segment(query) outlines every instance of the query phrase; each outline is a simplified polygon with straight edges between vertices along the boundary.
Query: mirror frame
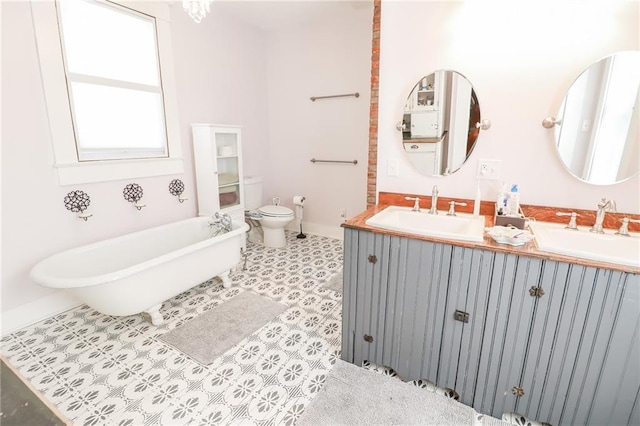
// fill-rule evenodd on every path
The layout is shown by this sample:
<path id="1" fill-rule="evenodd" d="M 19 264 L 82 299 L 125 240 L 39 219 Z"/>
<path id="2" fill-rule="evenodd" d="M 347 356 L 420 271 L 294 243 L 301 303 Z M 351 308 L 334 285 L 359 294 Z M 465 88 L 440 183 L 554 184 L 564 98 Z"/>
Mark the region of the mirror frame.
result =
<path id="1" fill-rule="evenodd" d="M 404 103 L 402 121 L 398 123 L 397 128 L 402 134 L 403 150 L 407 159 L 417 171 L 427 176 L 440 177 L 451 175 L 461 168 L 468 160 L 477 144 L 480 131 L 488 129 L 490 125 L 489 120 L 481 120 L 481 110 L 476 91 L 469 79 L 458 71 L 449 69 L 439 69 L 420 78 L 413 87 Z M 462 101 L 469 108 L 456 108 Z M 457 123 L 452 117 L 460 117 Z M 453 163 L 453 167 L 446 166 Z M 457 141 L 452 143 L 451 138 Z"/>

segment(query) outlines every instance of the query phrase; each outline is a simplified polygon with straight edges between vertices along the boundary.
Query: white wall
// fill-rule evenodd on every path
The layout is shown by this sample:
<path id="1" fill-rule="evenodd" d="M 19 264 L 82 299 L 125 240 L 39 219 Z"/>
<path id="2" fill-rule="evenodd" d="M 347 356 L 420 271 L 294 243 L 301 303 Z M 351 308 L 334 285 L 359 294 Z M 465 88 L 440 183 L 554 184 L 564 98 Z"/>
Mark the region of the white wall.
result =
<path id="1" fill-rule="evenodd" d="M 139 212 L 123 199 L 122 190 L 130 180 L 60 187 L 53 166 L 53 157 L 29 2 L 2 2 L 2 243 L 1 300 L 3 333 L 78 304 L 64 292 L 51 290 L 31 283 L 28 278 L 29 269 L 41 259 L 68 248 L 193 216 L 197 213 L 190 129 L 191 122 L 208 122 L 243 125 L 245 151 L 256 154 L 245 159 L 246 169 L 255 174 L 265 172 L 263 159 L 268 151 L 265 134 L 266 122 L 266 90 L 265 86 L 266 48 L 263 32 L 220 14 L 210 15 L 199 25 L 190 20 L 179 5 L 171 8 L 173 44 L 182 147 L 185 163 L 185 174 L 134 180 L 144 188 L 143 200 L 148 206 Z M 85 223 L 66 210 L 63 201 L 65 194 L 76 189 L 83 190 L 91 196 L 90 212 L 94 215 Z M 168 184 L 174 177 L 185 181 L 185 196 L 190 199 L 181 205 L 168 191 Z"/>
<path id="2" fill-rule="evenodd" d="M 207 123 L 241 125 L 244 156 L 243 163 L 245 174 L 263 174 L 268 172 L 267 164 L 262 160 L 268 155 L 269 149 L 267 134 L 267 82 L 266 75 L 267 45 L 265 32 L 243 22 L 213 5 L 212 13 L 196 25 L 177 1 L 172 8 L 173 40 L 180 117 L 185 129 L 183 133 L 183 144 L 188 144 L 188 153 L 192 154 L 189 123 Z M 190 176 L 194 174 L 189 164 Z"/>
<path id="3" fill-rule="evenodd" d="M 616 200 L 619 212 L 640 213 L 640 175 L 620 184 L 604 186 L 588 185 L 571 176 L 564 168 L 555 151 L 552 131 L 542 128 L 541 121 L 546 117 L 556 115 L 563 97 L 575 78 L 593 62 L 616 51 L 640 49 L 640 18 L 638 1 L 569 1 L 521 2 L 469 1 L 465 2 L 407 1 L 383 1 L 381 19 L 381 53 L 379 99 L 378 191 L 430 194 L 433 184 L 439 185 L 441 195 L 465 198 L 474 198 L 477 159 L 501 159 L 501 181 L 519 184 L 521 203 L 594 209 L 599 199 L 605 196 Z M 474 86 L 480 102 L 482 117 L 492 120 L 491 130 L 481 132 L 477 145 L 467 163 L 455 175 L 439 178 L 423 176 L 410 165 L 401 149 L 401 134 L 395 130 L 406 98 L 415 84 L 422 76 L 443 68 L 456 70 L 466 76 Z M 484 200 L 494 200 L 501 183 L 484 182 L 482 186 Z M 400 159 L 400 177 L 386 176 L 388 159 Z"/>
<path id="4" fill-rule="evenodd" d="M 306 196 L 303 225 L 306 231 L 342 237 L 340 212 L 345 208 L 347 216 L 352 216 L 366 209 L 366 185 L 367 171 L 370 87 L 372 7 L 358 7 L 346 6 L 342 14 L 299 27 L 270 33 L 268 48 L 269 116 L 269 130 L 271 171 L 265 178 L 264 195 L 267 200 L 279 195 L 283 204 L 292 207 L 292 196 L 299 195 Z M 358 164 L 311 164 L 310 158 L 330 160 L 358 160 Z M 359 92 L 360 98 L 348 97 L 311 101 L 309 97 L 350 93 Z M 293 221 L 289 227 L 296 227 L 299 222 Z"/>

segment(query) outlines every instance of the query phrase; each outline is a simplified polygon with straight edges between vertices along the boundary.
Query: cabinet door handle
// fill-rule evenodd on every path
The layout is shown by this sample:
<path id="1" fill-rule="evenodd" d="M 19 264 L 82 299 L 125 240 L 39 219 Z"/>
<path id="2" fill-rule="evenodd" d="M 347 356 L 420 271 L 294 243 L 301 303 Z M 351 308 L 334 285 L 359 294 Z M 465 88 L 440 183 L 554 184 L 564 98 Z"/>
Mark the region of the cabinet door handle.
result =
<path id="1" fill-rule="evenodd" d="M 461 322 L 466 323 L 470 322 L 469 321 L 469 315 L 467 312 L 459 311 L 461 310 L 456 310 L 454 313 L 454 319 Z"/>
<path id="2" fill-rule="evenodd" d="M 371 343 L 372 343 L 374 339 L 373 338 L 371 335 L 365 334 L 364 334 L 363 338 L 366 342 Z"/>
<path id="3" fill-rule="evenodd" d="M 517 396 L 523 396 L 524 394 L 525 393 L 523 388 L 521 387 L 514 386 L 512 389 L 512 393 Z"/>
<path id="4" fill-rule="evenodd" d="M 544 290 L 542 287 L 538 287 L 532 286 L 529 291 L 530 296 L 540 298 L 545 294 Z"/>
<path id="5" fill-rule="evenodd" d="M 377 261 L 377 257 L 374 255 L 369 255 L 368 257 L 368 261 L 371 263 L 375 264 Z"/>

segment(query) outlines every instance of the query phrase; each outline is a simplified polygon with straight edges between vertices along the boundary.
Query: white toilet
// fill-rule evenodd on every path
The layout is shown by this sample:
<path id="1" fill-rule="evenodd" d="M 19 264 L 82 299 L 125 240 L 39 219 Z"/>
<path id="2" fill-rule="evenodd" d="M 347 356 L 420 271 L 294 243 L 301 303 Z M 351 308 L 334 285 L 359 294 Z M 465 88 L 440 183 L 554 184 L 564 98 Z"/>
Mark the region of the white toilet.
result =
<path id="1" fill-rule="evenodd" d="M 248 219 L 255 223 L 259 223 L 262 229 L 263 235 L 263 244 L 267 247 L 279 248 L 286 246 L 285 226 L 295 218 L 293 210 L 283 206 L 277 205 L 279 200 L 274 198 L 275 204 L 262 206 L 262 178 L 257 176 L 248 176 L 244 178 L 244 207 L 248 214 Z"/>

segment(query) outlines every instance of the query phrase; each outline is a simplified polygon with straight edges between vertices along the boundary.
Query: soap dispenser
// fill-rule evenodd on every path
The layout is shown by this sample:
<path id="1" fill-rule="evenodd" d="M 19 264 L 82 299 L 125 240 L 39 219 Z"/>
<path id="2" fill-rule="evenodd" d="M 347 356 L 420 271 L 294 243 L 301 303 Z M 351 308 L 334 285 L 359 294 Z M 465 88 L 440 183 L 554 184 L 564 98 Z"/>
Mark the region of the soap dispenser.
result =
<path id="1" fill-rule="evenodd" d="M 496 215 L 500 216 L 501 215 L 506 215 L 507 211 L 507 198 L 508 200 L 507 184 L 503 183 L 500 191 L 498 195 L 496 206 Z"/>
<path id="2" fill-rule="evenodd" d="M 508 198 L 507 203 L 507 216 L 519 217 L 519 200 L 518 185 L 514 184 L 511 188 Z"/>

